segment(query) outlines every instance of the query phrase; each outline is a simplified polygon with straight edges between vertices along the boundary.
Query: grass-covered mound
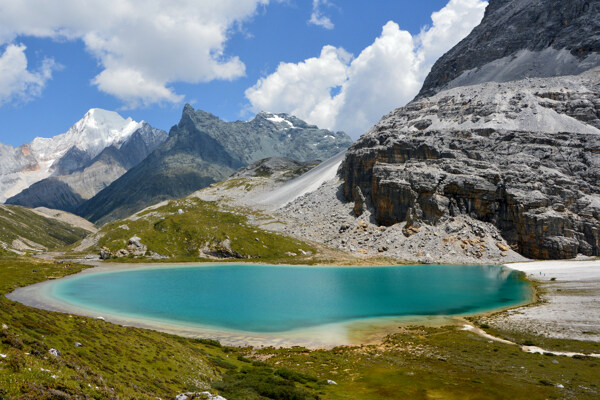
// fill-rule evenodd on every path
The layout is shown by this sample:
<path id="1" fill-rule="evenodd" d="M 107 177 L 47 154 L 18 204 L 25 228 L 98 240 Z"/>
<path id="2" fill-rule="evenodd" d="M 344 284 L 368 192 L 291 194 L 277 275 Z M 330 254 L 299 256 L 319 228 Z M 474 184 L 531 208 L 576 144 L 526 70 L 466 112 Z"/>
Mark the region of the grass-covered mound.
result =
<path id="1" fill-rule="evenodd" d="M 40 215 L 25 207 L 19 206 L 14 206 L 0 205 L 0 248 L 6 247 L 9 248 L 20 246 L 13 246 L 14 241 L 22 242 L 22 246 L 40 249 L 50 249 L 62 247 L 73 243 L 88 235 L 88 231 L 68 224 L 53 218 L 48 218 Z"/>
<path id="2" fill-rule="evenodd" d="M 169 201 L 166 205 L 139 213 L 127 219 L 117 221 L 107 224 L 96 234 L 98 238 L 97 249 L 106 248 L 114 255 L 123 255 L 140 258 L 165 257 L 171 260 L 179 260 L 190 261 L 210 258 L 251 259 L 268 261 L 277 260 L 284 262 L 309 252 L 314 253 L 315 249 L 305 243 L 276 233 L 263 230 L 250 224 L 246 216 L 239 213 L 220 210 L 215 202 L 208 202 L 193 198 Z M 142 250 L 130 247 L 130 239 L 136 235 L 143 246 Z"/>

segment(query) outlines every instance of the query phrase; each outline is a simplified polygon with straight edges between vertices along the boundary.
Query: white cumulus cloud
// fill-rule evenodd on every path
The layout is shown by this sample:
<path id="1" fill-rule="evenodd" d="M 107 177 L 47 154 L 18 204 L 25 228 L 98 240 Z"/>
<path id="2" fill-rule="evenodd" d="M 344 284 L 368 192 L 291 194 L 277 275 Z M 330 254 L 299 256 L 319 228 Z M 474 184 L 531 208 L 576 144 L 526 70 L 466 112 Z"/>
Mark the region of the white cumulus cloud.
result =
<path id="1" fill-rule="evenodd" d="M 330 30 L 334 28 L 334 25 L 330 18 L 324 15 L 322 11 L 322 6 L 329 6 L 330 4 L 328 0 L 313 0 L 313 8 L 310 20 L 308 21 L 310 25 L 311 24 Z"/>
<path id="2" fill-rule="evenodd" d="M 28 63 L 25 51 L 27 46 L 11 44 L 6 47 L 3 54 L 0 57 L 0 105 L 14 100 L 21 101 L 27 101 L 34 97 L 39 96 L 47 81 L 51 79 L 55 64 L 52 59 L 45 59 L 38 70 L 32 70 L 28 69 Z"/>
<path id="3" fill-rule="evenodd" d="M 363 133 L 386 113 L 409 102 L 418 92 L 427 74 L 436 60 L 468 34 L 482 20 L 487 2 L 480 0 L 450 0 L 444 8 L 432 14 L 432 25 L 423 29 L 419 34 L 414 36 L 400 28 L 393 20 L 383 26 L 381 35 L 356 57 L 350 56 L 345 50 L 331 46 L 324 46 L 319 56 L 297 63 L 281 63 L 275 72 L 262 78 L 245 92 L 252 111 L 288 112 L 322 127 L 337 130 L 344 130 L 354 138 Z"/>
<path id="4" fill-rule="evenodd" d="M 103 70 L 91 81 L 102 91 L 120 98 L 131 107 L 162 102 L 177 102 L 182 100 L 183 96 L 175 92 L 171 85 L 177 82 L 198 83 L 219 79 L 230 80 L 245 75 L 245 66 L 236 56 L 225 56 L 225 44 L 232 29 L 254 15 L 259 5 L 266 5 L 269 0 L 230 0 L 208 1 L 186 0 L 60 0 L 60 7 L 54 2 L 46 0 L 0 0 L 0 45 L 10 43 L 20 36 L 31 36 L 64 40 L 82 40 L 87 50 L 97 58 Z"/>

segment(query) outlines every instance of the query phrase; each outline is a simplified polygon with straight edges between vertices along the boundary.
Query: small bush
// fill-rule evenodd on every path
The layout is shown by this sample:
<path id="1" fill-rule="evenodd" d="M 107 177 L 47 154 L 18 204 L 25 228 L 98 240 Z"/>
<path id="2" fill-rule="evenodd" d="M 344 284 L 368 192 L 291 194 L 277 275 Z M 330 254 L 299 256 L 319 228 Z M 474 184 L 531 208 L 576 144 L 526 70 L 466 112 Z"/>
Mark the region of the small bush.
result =
<path id="1" fill-rule="evenodd" d="M 1 342 L 19 350 L 22 350 L 24 346 L 23 341 L 17 336 L 12 333 L 5 330 L 4 330 L 0 332 Z"/>
<path id="2" fill-rule="evenodd" d="M 294 371 L 287 369 L 279 369 L 274 372 L 281 377 L 287 380 L 294 381 L 299 383 L 304 384 L 308 382 L 317 382 L 317 378 L 309 375 Z"/>
<path id="3" fill-rule="evenodd" d="M 252 365 L 256 367 L 265 367 L 269 366 L 268 364 L 262 361 L 259 361 L 257 360 L 252 362 Z"/>
<path id="4" fill-rule="evenodd" d="M 218 340 L 201 338 L 199 339 L 194 339 L 195 342 L 213 347 L 217 347 L 220 348 L 222 347 L 221 343 Z"/>
<path id="5" fill-rule="evenodd" d="M 272 369 L 260 367 L 258 368 L 246 367 L 239 371 L 230 371 L 226 373 L 221 381 L 213 383 L 213 387 L 221 392 L 222 395 L 229 400 L 242 400 L 260 398 L 264 398 L 276 400 L 305 400 L 318 399 L 318 396 L 309 392 L 305 389 L 296 387 L 293 381 L 283 378 L 278 374 L 274 374 Z"/>
<path id="6" fill-rule="evenodd" d="M 209 357 L 209 360 L 214 366 L 222 368 L 229 370 L 237 370 L 237 366 L 221 358 L 215 357 Z"/>
<path id="7" fill-rule="evenodd" d="M 9 369 L 13 372 L 17 373 L 21 371 L 21 370 L 25 365 L 25 359 L 21 353 L 22 352 L 14 352 L 9 355 L 9 356 L 7 364 L 8 364 Z"/>

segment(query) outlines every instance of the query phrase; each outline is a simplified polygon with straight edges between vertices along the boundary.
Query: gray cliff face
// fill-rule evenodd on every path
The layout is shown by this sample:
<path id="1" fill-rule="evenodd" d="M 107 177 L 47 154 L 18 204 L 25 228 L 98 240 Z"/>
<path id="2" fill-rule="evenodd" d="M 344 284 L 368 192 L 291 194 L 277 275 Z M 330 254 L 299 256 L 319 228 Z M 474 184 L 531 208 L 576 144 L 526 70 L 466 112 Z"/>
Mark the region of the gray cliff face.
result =
<path id="1" fill-rule="evenodd" d="M 359 203 L 364 200 L 356 194 L 362 192 L 373 208 L 375 218 L 380 224 L 388 225 L 407 220 L 409 225 L 436 224 L 463 215 L 495 225 L 516 251 L 530 258 L 570 258 L 580 254 L 600 256 L 600 106 L 600 68 L 577 76 L 525 80 L 503 84 L 491 83 L 453 89 L 414 102 L 389 114 L 350 148 L 342 169 L 345 196 Z"/>
<path id="2" fill-rule="evenodd" d="M 261 159 L 272 157 L 289 157 L 301 162 L 327 158 L 347 148 L 352 142 L 346 134 L 319 129 L 296 118 L 283 114 L 260 113 L 251 121 L 226 122 L 211 114 L 200 110 L 196 111 L 189 105 L 185 105 L 180 123 L 171 128 L 168 140 L 142 162 L 78 208 L 75 213 L 100 224 L 116 219 L 126 217 L 148 206 L 168 199 L 182 197 L 211 184 L 225 179 L 241 168 Z"/>
<path id="3" fill-rule="evenodd" d="M 427 78 L 417 98 L 430 96 L 444 89 L 492 81 L 503 82 L 531 77 L 547 77 L 578 74 L 594 67 L 600 65 L 600 0 L 491 0 L 480 25 L 468 36 L 436 62 Z"/>
<path id="4" fill-rule="evenodd" d="M 95 195 L 144 159 L 162 143 L 167 139 L 167 132 L 153 128 L 148 123 L 143 123 L 140 128 L 131 134 L 124 143 L 107 147 L 102 152 L 92 159 L 84 152 L 74 147 L 55 163 L 52 176 L 35 183 L 18 194 L 6 200 L 6 204 L 20 205 L 33 208 L 38 207 L 45 207 L 72 212 L 85 201 Z"/>
<path id="5" fill-rule="evenodd" d="M 579 255 L 600 256 L 600 91 L 600 1 L 516 0 L 490 0 L 484 19 L 469 36 L 437 61 L 416 100 L 386 116 L 350 148 L 341 169 L 344 196 L 355 203 L 354 213 L 369 212 L 377 223 L 387 226 L 406 221 L 403 233 L 409 237 L 425 226 L 443 227 L 455 220 L 472 221 L 472 227 L 483 222 L 497 229 L 514 250 L 527 257 L 545 259 L 571 258 Z M 456 239 L 450 229 L 442 239 L 443 244 Z"/>

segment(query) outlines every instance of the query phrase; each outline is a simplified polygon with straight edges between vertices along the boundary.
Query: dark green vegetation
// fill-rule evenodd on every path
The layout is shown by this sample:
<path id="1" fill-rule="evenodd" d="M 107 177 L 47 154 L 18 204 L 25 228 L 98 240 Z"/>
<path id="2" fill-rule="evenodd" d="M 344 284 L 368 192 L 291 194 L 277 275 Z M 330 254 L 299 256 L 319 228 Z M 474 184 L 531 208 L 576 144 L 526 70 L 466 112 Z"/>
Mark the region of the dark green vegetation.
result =
<path id="1" fill-rule="evenodd" d="M 86 230 L 72 226 L 68 224 L 52 218 L 47 218 L 39 215 L 27 208 L 19 206 L 6 206 L 2 205 L 0 208 L 0 244 L 4 243 L 8 248 L 15 247 L 12 243 L 16 240 L 22 242 L 27 247 L 42 249 L 49 249 L 62 247 L 73 243 L 90 234 Z"/>
<path id="2" fill-rule="evenodd" d="M 310 351 L 303 348 L 277 349 L 229 348 L 213 340 L 184 338 L 142 329 L 120 327 L 100 320 L 38 310 L 9 301 L 2 295 L 18 287 L 80 271 L 83 267 L 4 257 L 0 261 L 0 353 L 7 357 L 0 359 L 0 399 L 66 399 L 70 398 L 127 399 L 173 398 L 180 392 L 209 390 L 231 400 L 264 399 L 515 399 L 596 399 L 600 394 L 600 359 L 525 354 L 515 346 L 494 343 L 453 326 L 439 328 L 409 327 L 400 329 L 381 344 Z M 580 342 L 562 340 L 552 343 L 562 349 L 586 346 Z M 48 354 L 52 347 L 62 352 L 60 358 Z M 329 379 L 334 380 L 338 385 L 326 384 Z"/>
<path id="3" fill-rule="evenodd" d="M 78 208 L 76 213 L 91 221 L 101 224 L 123 218 L 148 206 L 168 199 L 184 197 L 215 182 L 224 180 L 239 169 L 259 160 L 269 157 L 288 157 L 300 161 L 324 160 L 348 148 L 353 141 L 344 133 L 324 130 L 293 117 L 282 114 L 276 118 L 270 114 L 260 113 L 251 121 L 226 122 L 211 114 L 185 105 L 180 122 L 171 128 L 168 139 L 144 160 Z"/>
<path id="4" fill-rule="evenodd" d="M 143 245 L 147 246 L 146 254 L 156 253 L 168 257 L 168 261 L 192 261 L 211 257 L 222 258 L 237 258 L 252 259 L 264 261 L 279 260 L 283 262 L 297 258 L 286 253 L 301 254 L 300 250 L 307 252 L 315 252 L 314 248 L 303 242 L 271 232 L 262 230 L 249 224 L 246 216 L 237 213 L 220 211 L 215 202 L 208 202 L 193 198 L 172 201 L 161 207 L 138 214 L 135 219 L 118 221 L 105 225 L 99 233 L 98 247 L 106 247 L 114 253 L 121 249 L 126 249 L 130 238 L 135 235 L 139 237 Z M 120 260 L 130 261 L 129 256 Z"/>

